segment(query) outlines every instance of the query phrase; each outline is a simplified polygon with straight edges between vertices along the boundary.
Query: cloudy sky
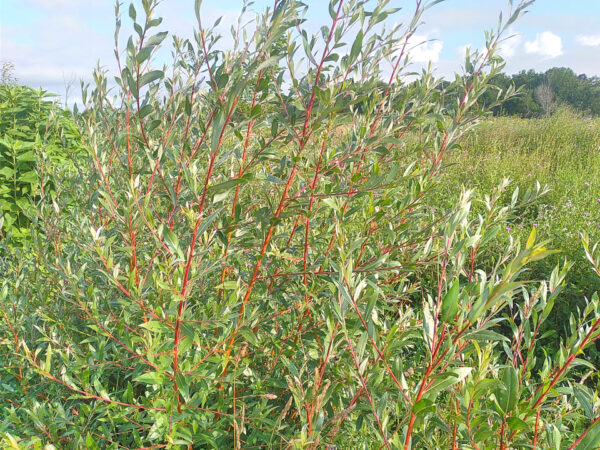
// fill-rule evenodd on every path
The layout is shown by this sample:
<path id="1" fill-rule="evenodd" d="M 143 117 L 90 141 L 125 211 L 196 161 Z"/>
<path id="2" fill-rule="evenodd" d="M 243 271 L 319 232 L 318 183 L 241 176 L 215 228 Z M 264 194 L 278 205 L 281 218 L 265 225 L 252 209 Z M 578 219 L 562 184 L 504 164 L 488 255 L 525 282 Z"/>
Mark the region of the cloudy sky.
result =
<path id="1" fill-rule="evenodd" d="M 114 2 L 110 0 L 0 0 L 0 60 L 14 63 L 16 77 L 20 83 L 42 88 L 64 95 L 66 85 L 74 85 L 70 97 L 78 98 L 79 79 L 89 80 L 93 68 L 98 60 L 109 69 L 113 67 Z M 511 30 L 512 38 L 504 42 L 501 53 L 507 60 L 506 72 L 513 73 L 525 69 L 541 71 L 557 66 L 568 66 L 578 73 L 600 76 L 600 0 L 537 0 L 529 9 L 529 13 L 518 21 Z M 447 0 L 426 12 L 424 22 L 415 38 L 417 42 L 428 41 L 413 51 L 413 59 L 417 68 L 431 59 L 439 75 L 447 76 L 458 70 L 466 46 L 481 47 L 484 41 L 484 30 L 495 28 L 500 10 L 507 10 L 509 0 Z M 164 21 L 160 28 L 182 36 L 190 36 L 195 24 L 192 0 L 163 0 L 158 10 Z M 236 21 L 243 0 L 204 0 L 201 10 L 207 24 L 222 16 L 222 25 L 228 27 Z M 309 28 L 329 21 L 326 0 L 303 0 L 309 7 Z M 405 7 L 407 11 L 413 8 L 415 0 L 392 0 L 391 5 Z M 273 0 L 256 0 L 253 8 L 260 11 Z M 125 1 L 123 12 L 125 16 L 129 1 Z M 122 34 L 129 32 L 124 24 Z"/>

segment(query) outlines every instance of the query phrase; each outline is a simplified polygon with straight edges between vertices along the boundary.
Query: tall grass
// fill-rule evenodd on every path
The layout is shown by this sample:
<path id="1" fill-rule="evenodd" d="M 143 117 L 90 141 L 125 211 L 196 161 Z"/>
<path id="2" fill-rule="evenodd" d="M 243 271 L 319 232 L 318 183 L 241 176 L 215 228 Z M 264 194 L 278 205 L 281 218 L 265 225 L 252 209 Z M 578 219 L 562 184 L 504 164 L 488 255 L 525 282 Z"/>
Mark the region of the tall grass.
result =
<path id="1" fill-rule="evenodd" d="M 537 203 L 522 210 L 505 226 L 504 237 L 512 236 L 516 239 L 523 239 L 532 227 L 536 227 L 540 236 L 549 240 L 552 247 L 561 250 L 558 254 L 534 265 L 534 276 L 539 276 L 551 269 L 551 265 L 566 257 L 576 265 L 566 278 L 568 282 L 563 298 L 562 306 L 556 309 L 556 323 L 563 332 L 565 320 L 574 308 L 581 305 L 582 297 L 600 288 L 600 283 L 589 269 L 579 235 L 586 231 L 594 241 L 600 238 L 600 118 L 589 118 L 568 108 L 560 108 L 552 115 L 537 119 L 523 119 L 512 117 L 499 117 L 483 122 L 477 129 L 465 134 L 459 142 L 460 146 L 447 158 L 448 167 L 442 177 L 437 196 L 432 196 L 433 204 L 446 205 L 458 196 L 461 186 L 473 187 L 486 192 L 493 188 L 502 178 L 510 178 L 513 184 L 524 190 L 532 187 L 538 182 L 547 187 L 548 191 Z"/>

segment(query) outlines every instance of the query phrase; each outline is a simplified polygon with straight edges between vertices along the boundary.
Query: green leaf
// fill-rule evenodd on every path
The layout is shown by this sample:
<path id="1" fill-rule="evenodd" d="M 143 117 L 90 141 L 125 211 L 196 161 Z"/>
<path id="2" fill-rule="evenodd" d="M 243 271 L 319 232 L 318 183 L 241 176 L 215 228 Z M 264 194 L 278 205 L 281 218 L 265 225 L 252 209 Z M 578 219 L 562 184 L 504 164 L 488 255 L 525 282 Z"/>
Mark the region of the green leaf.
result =
<path id="1" fill-rule="evenodd" d="M 458 297 L 460 289 L 460 285 L 458 279 L 456 279 L 449 290 L 443 298 L 442 303 L 442 309 L 441 320 L 445 322 L 449 322 L 453 321 L 459 309 L 458 302 Z"/>
<path id="2" fill-rule="evenodd" d="M 268 180 L 266 181 L 272 182 L 278 184 L 285 185 L 286 183 L 282 180 L 270 174 L 268 174 L 266 179 Z"/>
<path id="3" fill-rule="evenodd" d="M 216 151 L 218 147 L 221 140 L 221 136 L 223 131 L 223 127 L 225 126 L 225 117 L 223 111 L 218 111 L 215 115 L 213 122 L 212 132 L 211 139 L 211 151 Z"/>
<path id="4" fill-rule="evenodd" d="M 510 340 L 505 336 L 497 332 L 487 329 L 481 329 L 465 334 L 464 338 L 477 341 L 493 342 L 497 342 L 504 341 L 509 342 Z"/>
<path id="5" fill-rule="evenodd" d="M 205 232 L 212 223 L 217 215 L 220 213 L 221 209 L 218 209 L 218 210 L 214 212 L 203 220 L 201 223 L 198 228 L 197 235 L 200 236 Z"/>
<path id="6" fill-rule="evenodd" d="M 536 227 L 533 227 L 527 240 L 525 249 L 526 248 L 528 250 L 532 249 L 535 243 L 536 236 L 537 232 L 536 231 Z"/>
<path id="7" fill-rule="evenodd" d="M 242 178 L 235 178 L 209 187 L 208 191 L 213 194 L 215 194 L 219 192 L 226 191 L 242 183 L 245 180 Z"/>
<path id="8" fill-rule="evenodd" d="M 527 430 L 529 429 L 529 425 L 523 420 L 517 417 L 507 417 L 506 421 L 510 429 L 516 431 Z"/>
<path id="9" fill-rule="evenodd" d="M 18 177 L 18 181 L 22 183 L 38 184 L 39 180 L 38 174 L 34 171 L 28 171 Z"/>
<path id="10" fill-rule="evenodd" d="M 252 118 L 259 116 L 262 112 L 262 108 L 260 104 L 257 104 L 252 108 L 250 116 Z"/>
<path id="11" fill-rule="evenodd" d="M 154 48 L 153 46 L 148 45 L 144 47 L 137 53 L 136 58 L 136 62 L 141 65 L 142 64 L 149 58 Z"/>
<path id="12" fill-rule="evenodd" d="M 168 228 L 165 228 L 164 232 L 163 233 L 165 242 L 170 249 L 175 253 L 181 253 L 181 250 L 179 246 L 179 240 L 175 233 Z"/>
<path id="13" fill-rule="evenodd" d="M 498 405 L 502 411 L 506 414 L 510 413 L 516 406 L 518 399 L 519 381 L 516 369 L 512 365 L 505 368 L 503 372 L 502 382 L 496 391 L 495 394 Z"/>
<path id="14" fill-rule="evenodd" d="M 275 65 L 277 64 L 280 58 L 281 57 L 276 56 L 272 56 L 264 60 L 259 66 L 258 65 L 257 72 L 259 72 L 265 69 Z"/>
<path id="15" fill-rule="evenodd" d="M 147 384 L 154 385 L 159 385 L 163 384 L 164 379 L 164 375 L 158 372 L 148 372 L 140 375 L 132 379 L 135 381 Z"/>
<path id="16" fill-rule="evenodd" d="M 437 395 L 440 391 L 449 387 L 465 379 L 469 375 L 472 370 L 472 367 L 460 367 L 447 372 L 441 374 L 435 377 L 435 380 L 427 391 L 427 396 L 433 401 Z"/>
<path id="17" fill-rule="evenodd" d="M 593 419 L 594 417 L 593 398 L 588 389 L 584 386 L 574 386 L 574 391 L 575 397 L 583 409 L 585 414 L 588 419 Z"/>
<path id="18" fill-rule="evenodd" d="M 87 433 L 86 438 L 86 449 L 97 449 L 99 448 L 96 442 L 90 433 Z"/>
<path id="19" fill-rule="evenodd" d="M 250 327 L 245 326 L 240 328 L 239 332 L 244 339 L 250 344 L 254 346 L 258 345 L 258 341 L 256 335 L 252 330 Z"/>
<path id="20" fill-rule="evenodd" d="M 36 160 L 36 156 L 34 151 L 28 151 L 18 155 L 16 158 L 19 162 L 32 162 Z"/>
<path id="21" fill-rule="evenodd" d="M 8 447 L 14 450 L 21 450 L 22 448 L 19 444 L 17 440 L 10 434 L 8 433 L 4 433 L 3 436 L 9 441 L 10 447 Z"/>
<path id="22" fill-rule="evenodd" d="M 435 320 L 428 303 L 425 303 L 423 310 L 423 330 L 426 343 L 428 348 L 432 351 L 432 344 L 434 336 L 435 328 L 434 320 Z"/>
<path id="23" fill-rule="evenodd" d="M 46 357 L 43 369 L 44 369 L 45 372 L 51 372 L 51 371 L 52 353 L 53 355 L 51 344 L 48 344 L 46 351 Z"/>
<path id="24" fill-rule="evenodd" d="M 163 31 L 165 32 L 160 32 L 155 35 L 152 36 L 146 40 L 146 45 L 149 46 L 156 46 L 161 44 L 164 39 L 168 36 L 168 31 Z"/>
<path id="25" fill-rule="evenodd" d="M 134 22 L 136 19 L 136 11 L 134 6 L 132 2 L 129 6 L 129 11 L 128 9 L 129 16 Z"/>
<path id="26" fill-rule="evenodd" d="M 159 321 L 149 321 L 138 325 L 142 328 L 144 328 L 150 331 L 152 331 L 159 332 L 168 330 L 168 327 L 161 322 Z"/>
<path id="27" fill-rule="evenodd" d="M 139 84 L 140 88 L 145 85 L 162 78 L 164 77 L 164 72 L 160 70 L 154 70 L 143 74 L 140 78 L 140 80 Z"/>
<path id="28" fill-rule="evenodd" d="M 432 400 L 424 398 L 415 403 L 413 407 L 413 413 L 417 416 L 424 416 L 424 415 L 432 412 L 436 412 L 438 406 Z"/>
<path id="29" fill-rule="evenodd" d="M 140 108 L 139 112 L 139 116 L 141 120 L 143 118 L 154 111 L 154 109 L 153 105 L 148 104 Z"/>
<path id="30" fill-rule="evenodd" d="M 363 34 L 363 30 L 361 29 L 358 33 L 356 37 L 352 46 L 349 59 L 351 64 L 352 63 L 357 60 L 357 58 L 359 54 L 362 49 Z"/>
<path id="31" fill-rule="evenodd" d="M 14 173 L 15 173 L 13 169 L 12 169 L 7 166 L 3 166 L 5 167 L 0 168 L 0 175 L 8 179 L 10 179 L 12 178 Z"/>
<path id="32" fill-rule="evenodd" d="M 586 435 L 583 439 L 575 448 L 575 450 L 597 450 L 600 446 L 600 422 L 596 422 L 588 431 Z"/>

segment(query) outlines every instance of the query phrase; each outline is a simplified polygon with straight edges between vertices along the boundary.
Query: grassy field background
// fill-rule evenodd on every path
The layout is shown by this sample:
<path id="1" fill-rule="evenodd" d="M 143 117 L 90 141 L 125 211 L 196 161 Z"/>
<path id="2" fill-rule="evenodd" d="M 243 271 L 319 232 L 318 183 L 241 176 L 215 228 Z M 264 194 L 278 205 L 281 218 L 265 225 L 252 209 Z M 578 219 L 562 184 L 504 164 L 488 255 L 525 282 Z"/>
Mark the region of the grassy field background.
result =
<path id="1" fill-rule="evenodd" d="M 532 227 L 536 227 L 541 239 L 549 240 L 549 247 L 561 252 L 535 265 L 530 276 L 533 280 L 548 277 L 554 265 L 566 257 L 575 264 L 567 279 L 567 285 L 556 310 L 556 321 L 559 328 L 567 326 L 569 313 L 582 304 L 583 296 L 588 296 L 600 289 L 600 285 L 587 264 L 581 242 L 580 232 L 588 232 L 592 241 L 600 239 L 600 119 L 585 117 L 568 109 L 559 109 L 553 115 L 537 119 L 524 119 L 512 117 L 501 117 L 490 119 L 461 138 L 461 146 L 448 155 L 446 169 L 437 194 L 431 197 L 438 202 L 432 208 L 448 206 L 456 199 L 465 185 L 484 194 L 495 188 L 503 178 L 510 178 L 511 184 L 506 190 L 507 202 L 516 186 L 522 191 L 533 187 L 537 181 L 549 189 L 541 200 L 527 208 L 506 227 L 499 239 L 507 239 L 511 236 L 524 242 Z"/>

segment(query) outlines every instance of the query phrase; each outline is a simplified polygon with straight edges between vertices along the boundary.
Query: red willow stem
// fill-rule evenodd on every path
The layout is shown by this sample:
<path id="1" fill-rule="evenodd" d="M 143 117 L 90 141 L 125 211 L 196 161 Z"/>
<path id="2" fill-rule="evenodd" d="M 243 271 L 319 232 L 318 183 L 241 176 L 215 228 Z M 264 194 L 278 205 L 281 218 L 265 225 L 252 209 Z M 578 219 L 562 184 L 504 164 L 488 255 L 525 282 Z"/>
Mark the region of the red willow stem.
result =
<path id="1" fill-rule="evenodd" d="M 332 115 L 328 122 L 325 134 L 323 138 L 313 179 L 310 185 L 310 191 L 311 189 L 308 211 L 306 215 L 305 224 L 303 259 L 304 282 L 305 294 L 305 303 L 308 304 L 308 287 L 307 283 L 308 279 L 307 264 L 309 241 L 310 223 L 311 213 L 315 198 L 321 197 L 315 193 L 315 189 L 319 175 L 321 171 L 321 166 L 324 150 L 329 138 L 329 133 L 333 119 Z M 310 310 L 306 309 L 298 325 L 296 338 L 294 342 L 296 343 L 302 329 L 304 319 L 310 314 Z M 351 70 L 351 65 L 346 69 L 338 94 L 342 92 L 343 86 Z M 294 224 L 288 240 L 288 246 L 292 239 L 301 216 L 299 215 Z M 333 28 L 329 35 L 329 41 L 331 41 L 333 34 Z M 288 57 L 288 67 L 293 78 L 293 76 Z M 300 191 L 293 195 L 293 198 L 298 198 Z M 318 83 L 318 74 L 315 82 Z M 298 91 L 301 101 L 302 97 Z M 338 7 L 338 16 L 340 11 Z M 337 105 L 337 99 L 334 105 Z"/>
<path id="2" fill-rule="evenodd" d="M 303 269 L 304 273 L 303 277 L 305 294 L 304 296 L 307 307 L 298 325 L 296 337 L 294 342 L 296 344 L 302 330 L 304 320 L 310 313 L 310 308 L 308 308 L 309 299 L 308 292 L 308 283 L 307 263 L 309 243 L 310 223 L 311 212 L 315 199 L 315 189 L 319 173 L 323 154 L 328 138 L 327 138 L 331 123 L 330 121 L 326 129 L 325 136 L 322 141 L 314 176 L 310 185 L 311 193 L 307 212 L 305 222 L 305 227 L 303 251 Z M 296 224 L 297 224 L 300 217 L 299 215 Z M 293 230 L 294 232 L 296 228 L 295 224 Z M 291 234 L 290 239 L 294 235 Z"/>
<path id="3" fill-rule="evenodd" d="M 537 442 L 539 425 L 540 416 L 541 412 L 541 408 L 538 408 L 536 415 L 536 419 L 535 423 L 534 434 L 532 443 L 532 447 L 535 448 L 537 446 Z"/>
<path id="4" fill-rule="evenodd" d="M 186 163 L 187 168 L 191 162 L 195 157 L 205 140 L 215 115 L 220 107 L 214 107 L 211 111 L 205 125 L 205 129 L 200 138 L 195 141 L 193 145 Z M 179 195 L 181 187 L 181 182 L 183 175 L 181 171 L 183 164 L 184 153 L 182 151 L 178 163 L 178 176 L 173 188 L 176 200 Z M 202 46 L 204 58 L 209 72 L 212 75 L 212 69 L 210 64 L 203 34 L 202 35 Z M 176 205 L 174 205 L 168 217 L 169 228 L 172 229 L 174 225 L 174 217 L 177 211 Z M 222 93 L 218 96 L 219 104 L 223 107 L 223 100 L 228 92 L 229 88 L 225 87 Z M 189 132 L 190 117 L 186 124 L 184 140 L 187 140 L 188 130 Z M 241 64 L 247 56 L 248 45 L 240 61 Z M 195 90 L 195 82 L 190 101 L 192 104 Z M 151 178 L 151 181 L 154 176 L 159 166 L 156 166 Z M 194 81 L 198 75 L 198 68 L 194 73 Z M 167 135 L 163 140 L 163 146 L 167 139 Z M 149 193 L 150 185 L 148 187 L 147 194 Z M 215 93 L 217 91 L 215 86 Z"/>
<path id="5" fill-rule="evenodd" d="M 457 433 L 458 421 L 454 419 L 454 423 L 452 435 L 452 450 L 456 450 L 458 449 L 456 441 L 457 439 Z M 457 418 L 459 414 L 459 401 L 456 397 L 455 400 L 456 414 Z"/>
<path id="6" fill-rule="evenodd" d="M 358 361 L 351 341 L 349 336 L 346 336 L 347 340 L 349 344 L 349 349 L 351 353 L 355 367 L 356 365 L 357 374 L 361 382 L 362 388 L 367 396 L 372 409 L 373 414 L 376 420 L 376 422 L 382 435 L 386 448 L 390 450 L 390 445 L 388 441 L 384 430 L 382 426 L 373 401 L 372 397 L 369 392 L 365 382 L 364 378 L 360 372 L 360 365 Z"/>
<path id="7" fill-rule="evenodd" d="M 186 164 L 189 168 L 189 165 L 194 158 L 204 142 L 215 115 L 219 108 L 215 107 L 211 111 L 205 124 L 205 128 L 200 138 L 198 138 L 192 147 Z M 202 48 L 204 59 L 216 94 L 217 89 L 208 57 L 203 30 L 202 29 L 200 34 L 201 38 Z M 182 152 L 178 161 L 178 176 L 173 188 L 175 194 L 175 198 L 178 198 L 181 187 L 181 182 L 183 175 L 181 171 L 183 164 L 184 153 Z M 168 217 L 169 228 L 172 229 L 174 225 L 174 216 L 178 209 L 174 205 Z M 152 174 L 146 194 L 150 192 L 152 181 L 158 169 L 157 160 L 155 160 L 155 168 Z M 228 91 L 228 87 L 224 87 L 222 94 L 218 96 L 219 105 L 223 106 L 223 100 Z M 184 136 L 184 141 L 187 140 L 191 116 L 187 118 Z M 194 83 L 189 103 L 193 104 L 193 101 L 196 88 L 196 83 Z M 164 145 L 171 131 L 172 125 L 163 141 Z M 194 71 L 194 80 L 197 79 L 199 68 Z M 248 46 L 241 59 L 240 64 L 245 58 Z"/>
<path id="8" fill-rule="evenodd" d="M 578 439 L 570 446 L 568 450 L 574 450 L 582 440 L 583 440 L 590 430 L 600 422 L 600 416 L 598 416 L 586 429 Z"/>
<path id="9" fill-rule="evenodd" d="M 544 389 L 537 400 L 531 408 L 531 410 L 535 410 L 542 405 L 541 404 L 550 390 L 556 385 L 562 375 L 572 363 L 576 357 L 577 354 L 590 342 L 592 334 L 594 333 L 600 324 L 600 319 L 597 319 L 593 324 L 589 331 L 576 349 L 569 357 L 562 367 L 556 371 L 549 384 L 546 389 Z M 509 442 L 510 442 L 517 432 L 515 429 L 508 438 Z M 541 384 L 530 398 L 531 398 L 543 388 Z M 522 418 L 525 419 L 529 416 L 529 412 Z"/>
<path id="10" fill-rule="evenodd" d="M 317 70 L 311 96 L 303 126 L 303 131 L 298 144 L 298 150 L 296 156 L 300 157 L 308 141 L 307 138 L 308 125 L 310 120 L 316 94 L 316 88 L 327 55 L 329 51 L 329 47 L 339 16 L 344 0 L 340 0 L 336 16 L 333 20 L 332 26 Z M 239 311 L 238 320 L 238 329 L 241 322 L 245 307 L 250 297 L 259 274 L 263 259 L 271 239 L 275 225 L 270 225 L 264 240 L 248 286 Z M 274 219 L 278 219 L 284 209 L 288 193 L 295 179 L 298 169 L 298 162 L 295 162 L 284 189 L 277 209 L 274 215 Z M 223 372 L 223 377 L 227 372 L 227 368 L 236 333 L 234 333 L 230 340 L 228 349 L 226 353 L 227 358 Z"/>
<path id="11" fill-rule="evenodd" d="M 235 98 L 221 129 L 218 141 L 216 146 L 212 153 L 206 175 L 201 199 L 198 208 L 198 214 L 189 248 L 189 252 L 185 268 L 180 295 L 181 298 L 179 302 L 176 322 L 175 327 L 175 334 L 173 350 L 173 376 L 175 396 L 177 397 L 177 406 L 178 412 L 181 412 L 181 400 L 179 394 L 179 389 L 177 384 L 176 377 L 178 370 L 179 345 L 180 339 L 180 325 L 187 301 L 186 296 L 190 270 L 197 238 L 198 232 L 203 216 L 205 202 L 208 190 L 208 186 L 218 151 L 221 145 L 224 133 L 237 104 L 238 98 Z"/>
<path id="12" fill-rule="evenodd" d="M 457 124 L 460 123 L 465 113 L 460 111 L 467 101 L 468 96 L 474 85 L 475 78 L 480 74 L 489 58 L 492 50 L 496 45 L 500 36 L 500 33 L 494 40 L 488 49 L 473 77 L 469 85 L 465 87 L 465 92 L 458 107 L 455 120 Z M 428 378 L 433 370 L 434 366 L 433 362 L 443 340 L 443 337 L 440 337 L 436 351 L 432 356 L 432 363 L 429 364 L 421 382 L 420 388 L 415 399 L 415 403 L 419 401 L 424 393 L 426 382 Z M 437 168 L 444 156 L 449 136 L 447 131 L 440 146 L 439 156 L 433 155 L 433 169 Z M 414 412 L 411 413 L 404 446 L 405 450 L 409 449 L 410 440 L 415 418 Z M 470 324 L 468 324 L 455 338 L 453 342 L 456 342 L 460 336 L 464 333 Z M 447 352 L 446 350 L 438 360 L 439 361 Z M 434 170 L 432 170 L 429 176 L 433 176 Z M 445 326 L 441 332 L 445 334 Z M 510 436 L 509 441 L 516 432 L 516 431 Z M 491 300 L 490 298 L 487 303 Z"/>
<path id="13" fill-rule="evenodd" d="M 238 173 L 236 178 L 241 178 L 244 169 L 251 132 L 255 121 L 251 119 L 248 124 L 245 138 L 243 146 L 243 152 Z M 231 217 L 234 217 L 239 195 L 240 185 L 236 185 L 236 186 L 231 208 Z M 225 261 L 227 260 L 229 247 L 233 230 L 227 234 L 227 243 L 224 250 L 223 257 Z M 251 112 L 256 105 L 258 94 L 258 90 L 255 90 L 251 106 Z M 225 282 L 227 271 L 227 266 L 225 266 L 222 271 L 221 278 L 221 285 Z M 256 85 L 256 89 L 258 89 L 263 73 L 262 69 L 259 73 Z M 223 295 L 223 290 L 221 290 L 221 295 Z"/>
<path id="14" fill-rule="evenodd" d="M 409 396 L 402 387 L 402 385 L 393 372 L 383 354 L 379 348 L 373 337 L 372 338 L 369 333 L 369 338 L 380 359 L 384 363 L 386 370 L 390 375 L 396 385 L 404 397 L 411 406 L 413 404 Z M 359 309 L 353 294 L 350 292 L 350 288 L 349 283 L 344 275 L 344 280 L 353 306 L 358 316 L 361 323 L 366 331 L 368 330 L 368 326 L 365 321 L 362 314 Z"/>
<path id="15" fill-rule="evenodd" d="M 442 285 L 446 275 L 447 256 L 449 249 L 451 239 L 447 238 L 443 263 L 442 270 L 438 284 L 438 289 L 436 311 L 434 322 L 434 334 L 431 346 L 431 360 L 422 379 L 420 388 L 414 402 L 417 403 L 425 392 L 428 385 L 428 379 L 431 374 L 437 365 L 435 363 L 436 357 L 441 347 L 441 345 L 446 335 L 446 327 L 445 323 L 436 344 L 438 317 L 440 309 Z M 404 445 L 406 450 L 408 450 L 410 442 L 413 427 L 416 416 L 412 409 L 411 412 Z"/>
<path id="16" fill-rule="evenodd" d="M 560 377 L 570 365 L 576 357 L 576 356 L 585 346 L 589 341 L 592 335 L 600 324 L 600 318 L 594 322 L 594 323 L 590 330 L 576 350 L 572 353 L 563 366 L 556 374 L 551 382 L 548 386 L 543 392 L 533 406 L 532 409 L 536 409 L 541 403 L 547 394 L 553 387 L 558 381 Z"/>

